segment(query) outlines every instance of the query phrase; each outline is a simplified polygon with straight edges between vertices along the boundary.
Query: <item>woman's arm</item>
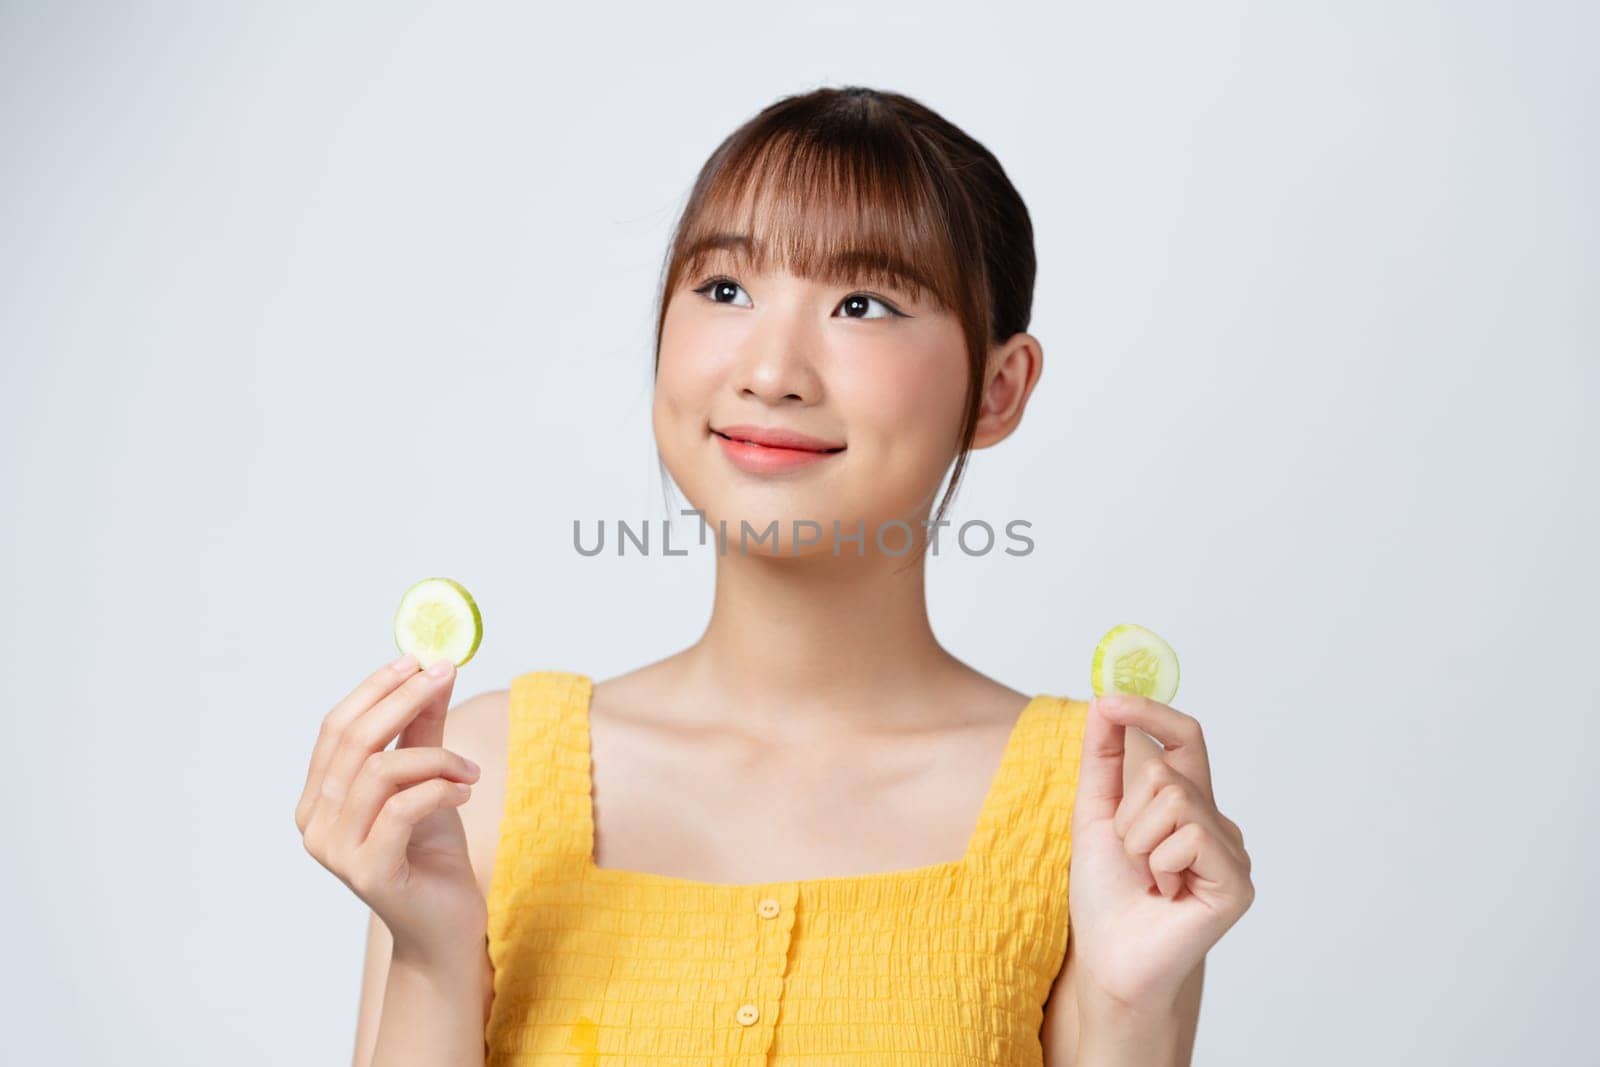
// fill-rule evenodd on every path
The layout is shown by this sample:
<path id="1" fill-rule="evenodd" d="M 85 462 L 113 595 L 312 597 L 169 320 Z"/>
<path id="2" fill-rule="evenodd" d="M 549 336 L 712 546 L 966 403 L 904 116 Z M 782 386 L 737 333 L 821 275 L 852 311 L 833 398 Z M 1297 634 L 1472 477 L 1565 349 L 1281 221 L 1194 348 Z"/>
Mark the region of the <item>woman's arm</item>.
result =
<path id="1" fill-rule="evenodd" d="M 486 1009 L 492 995 L 492 970 L 482 945 L 474 952 L 465 952 L 459 959 L 413 959 L 403 952 L 392 953 L 387 970 L 371 1067 L 483 1067 L 486 1057 L 485 1033 Z"/>
<path id="2" fill-rule="evenodd" d="M 387 982 L 392 943 L 388 929 L 375 913 L 369 912 L 369 919 L 358 1012 L 355 1046 L 352 1067 L 371 1067 L 381 1013 L 384 987 Z"/>
<path id="3" fill-rule="evenodd" d="M 433 1017 L 425 1013 L 444 1011 L 443 1019 L 457 1010 L 449 1004 L 436 1008 L 427 1003 L 418 1003 L 417 972 L 391 967 L 392 938 L 383 922 L 374 914 L 370 916 L 360 997 L 353 1063 L 353 1067 L 369 1067 L 386 1062 L 375 1058 L 380 1030 L 388 1006 L 398 1004 L 389 1020 L 397 1018 L 421 1019 Z M 478 1028 L 479 1037 L 486 1026 L 492 998 L 492 967 L 485 953 L 483 978 L 478 988 L 481 999 Z M 384 1040 L 408 1049 L 417 1047 L 404 1033 L 391 1040 L 386 1029 Z M 457 1060 L 446 1058 L 437 1062 L 481 1064 L 484 1060 L 480 1057 Z M 470 997 L 473 981 L 461 982 L 459 992 Z M 423 1062 L 403 1059 L 398 1062 Z"/>
<path id="4" fill-rule="evenodd" d="M 1157 1048 L 1167 1050 L 1154 1058 L 1147 1055 L 1142 1060 L 1131 1048 L 1107 1049 L 1115 1023 L 1114 1019 L 1101 1023 L 1098 1028 L 1099 1038 L 1092 1034 L 1085 1040 L 1081 1022 L 1075 975 L 1069 950 L 1067 961 L 1046 1002 L 1041 1038 L 1044 1067 L 1118 1067 L 1150 1064 L 1162 1067 L 1191 1067 L 1203 986 L 1204 960 L 1192 973 L 1183 986 L 1172 1016 L 1163 1023 L 1157 1019 L 1144 1023 L 1147 1037 L 1154 1039 Z"/>

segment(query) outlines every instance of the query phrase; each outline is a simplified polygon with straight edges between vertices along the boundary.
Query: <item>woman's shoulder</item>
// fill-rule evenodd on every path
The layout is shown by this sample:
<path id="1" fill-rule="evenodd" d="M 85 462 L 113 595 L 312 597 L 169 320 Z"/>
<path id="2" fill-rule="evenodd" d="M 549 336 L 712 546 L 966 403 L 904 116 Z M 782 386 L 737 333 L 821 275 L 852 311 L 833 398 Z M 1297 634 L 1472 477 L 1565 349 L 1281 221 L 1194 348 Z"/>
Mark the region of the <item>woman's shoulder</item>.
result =
<path id="1" fill-rule="evenodd" d="M 1055 688 L 1043 689 L 1009 686 L 992 677 L 973 670 L 967 677 L 952 682 L 946 690 L 960 695 L 957 702 L 971 708 L 987 708 L 989 713 L 986 717 L 1001 723 L 1016 720 L 1018 708 L 1028 711 L 1038 704 L 1045 717 L 1059 714 L 1080 712 L 1084 702 Z"/>

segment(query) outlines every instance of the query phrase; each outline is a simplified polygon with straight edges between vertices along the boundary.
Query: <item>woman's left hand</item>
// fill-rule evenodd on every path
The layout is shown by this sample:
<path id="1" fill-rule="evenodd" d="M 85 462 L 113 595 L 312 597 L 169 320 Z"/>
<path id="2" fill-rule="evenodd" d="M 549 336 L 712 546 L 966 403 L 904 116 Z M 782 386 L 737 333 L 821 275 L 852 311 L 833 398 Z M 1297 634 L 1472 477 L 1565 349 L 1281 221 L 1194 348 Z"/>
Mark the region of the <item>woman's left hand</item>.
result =
<path id="1" fill-rule="evenodd" d="M 1081 994 L 1120 1008 L 1163 1010 L 1171 1008 L 1183 983 L 1209 950 L 1251 905 L 1255 894 L 1241 831 L 1214 804 L 1208 756 L 1198 720 L 1165 704 L 1131 694 L 1096 698 L 1089 708 L 1073 813 L 1069 887 L 1069 915 Z M 1165 746 L 1146 760 L 1124 794 L 1124 726 L 1141 728 Z"/>

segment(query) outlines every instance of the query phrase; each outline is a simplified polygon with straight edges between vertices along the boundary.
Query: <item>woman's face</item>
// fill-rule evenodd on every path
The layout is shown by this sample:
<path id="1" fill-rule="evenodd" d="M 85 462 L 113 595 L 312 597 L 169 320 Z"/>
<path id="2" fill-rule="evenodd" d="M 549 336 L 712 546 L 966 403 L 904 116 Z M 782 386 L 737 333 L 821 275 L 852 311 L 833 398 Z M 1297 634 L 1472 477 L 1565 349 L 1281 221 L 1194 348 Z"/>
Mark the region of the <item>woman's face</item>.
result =
<path id="1" fill-rule="evenodd" d="M 928 536 L 921 525 L 956 453 L 968 372 L 962 327 L 953 313 L 937 309 L 930 295 L 917 302 L 899 288 L 870 284 L 855 287 L 825 283 L 778 271 L 757 275 L 720 252 L 668 297 L 653 404 L 653 425 L 659 451 L 674 479 L 715 535 L 725 522 L 728 554 L 739 552 L 740 520 L 750 522 L 744 552 L 795 555 L 794 520 L 812 520 L 821 526 L 801 528 L 799 555 L 832 553 L 835 520 L 842 536 L 862 533 L 861 544 L 841 540 L 837 554 L 876 553 L 881 524 L 899 518 L 911 527 L 882 529 L 883 546 L 896 558 Z M 733 426 L 800 432 L 841 450 L 795 465 L 796 454 L 734 444 L 717 433 Z M 776 542 L 755 540 L 776 520 Z"/>

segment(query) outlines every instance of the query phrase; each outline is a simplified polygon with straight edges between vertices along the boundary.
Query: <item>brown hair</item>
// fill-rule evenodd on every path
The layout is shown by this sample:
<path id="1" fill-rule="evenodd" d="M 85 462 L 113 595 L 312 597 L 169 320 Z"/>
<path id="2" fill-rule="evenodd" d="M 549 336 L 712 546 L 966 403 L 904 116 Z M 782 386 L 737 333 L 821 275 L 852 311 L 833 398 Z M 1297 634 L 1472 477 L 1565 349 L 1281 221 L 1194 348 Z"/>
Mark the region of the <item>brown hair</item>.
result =
<path id="1" fill-rule="evenodd" d="M 680 216 L 666 259 L 658 301 L 654 370 L 658 370 L 667 304 L 685 276 L 697 272 L 709 253 L 724 247 L 763 272 L 775 260 L 793 275 L 846 284 L 890 279 L 960 318 L 968 347 L 968 384 L 955 469 L 934 520 L 941 518 L 953 497 L 975 433 L 988 350 L 1029 326 L 1036 267 L 1031 221 L 1025 205 L 995 157 L 982 145 L 920 102 L 894 92 L 849 85 L 781 97 L 736 129 L 716 148 L 701 169 Z M 750 234 L 754 245 L 730 245 L 728 235 Z"/>

